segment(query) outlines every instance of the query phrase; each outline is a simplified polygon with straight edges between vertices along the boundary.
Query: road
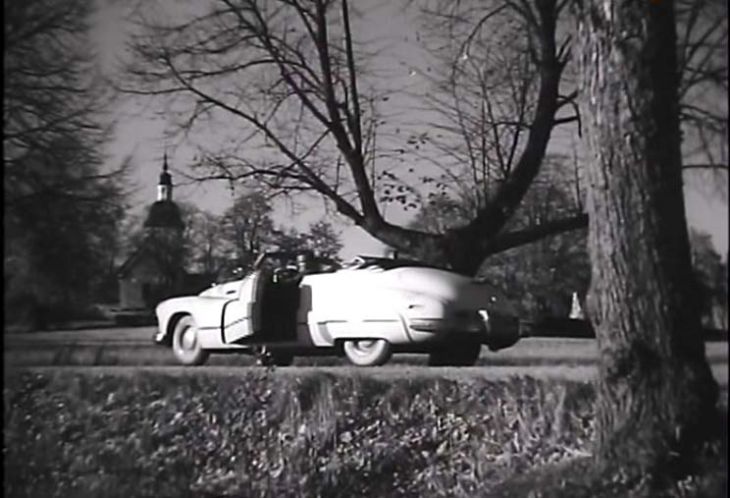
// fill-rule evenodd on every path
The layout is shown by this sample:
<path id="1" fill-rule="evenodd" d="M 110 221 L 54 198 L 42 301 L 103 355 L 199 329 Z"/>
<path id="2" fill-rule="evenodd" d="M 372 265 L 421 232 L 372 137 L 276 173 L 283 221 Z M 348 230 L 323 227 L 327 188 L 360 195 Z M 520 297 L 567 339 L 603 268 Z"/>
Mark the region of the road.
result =
<path id="1" fill-rule="evenodd" d="M 297 358 L 293 367 L 276 369 L 283 375 L 322 372 L 340 375 L 365 375 L 376 378 L 409 377 L 482 377 L 497 379 L 517 375 L 527 375 L 540 378 L 553 377 L 579 380 L 593 377 L 596 371 L 597 349 L 595 339 L 525 338 L 511 348 L 494 353 L 484 349 L 476 367 L 466 368 L 425 368 L 426 355 L 395 355 L 389 364 L 383 367 L 363 369 L 349 366 L 345 359 L 336 357 Z M 178 368 L 170 350 L 152 343 L 155 327 L 138 327 L 69 331 L 42 332 L 21 334 L 4 334 L 4 357 L 6 368 L 33 367 L 73 370 L 78 368 L 101 367 L 106 372 L 123 374 L 132 371 L 164 371 L 176 374 L 193 374 L 202 368 Z M 714 375 L 721 385 L 728 386 L 728 344 L 724 342 L 707 342 L 706 350 Z M 204 370 L 210 373 L 231 373 L 231 366 L 246 369 L 254 368 L 250 357 L 243 355 L 213 355 Z"/>

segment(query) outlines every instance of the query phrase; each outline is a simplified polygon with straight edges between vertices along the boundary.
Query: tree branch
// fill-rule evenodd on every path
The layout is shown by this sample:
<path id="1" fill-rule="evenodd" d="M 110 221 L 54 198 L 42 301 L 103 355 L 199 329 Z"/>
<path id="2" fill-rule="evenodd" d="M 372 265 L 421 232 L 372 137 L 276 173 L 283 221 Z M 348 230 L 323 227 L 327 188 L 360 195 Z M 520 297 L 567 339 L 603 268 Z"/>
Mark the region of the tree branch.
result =
<path id="1" fill-rule="evenodd" d="M 685 170 L 697 169 L 710 170 L 722 170 L 726 171 L 730 170 L 729 165 L 725 163 L 716 164 L 710 163 L 696 163 L 698 164 L 692 163 L 694 164 L 683 164 L 682 169 Z"/>
<path id="2" fill-rule="evenodd" d="M 485 256 L 501 252 L 516 247 L 528 244 L 539 240 L 549 236 L 577 229 L 587 228 L 588 224 L 588 217 L 585 213 L 572 217 L 546 222 L 524 229 L 505 233 L 496 237 L 486 244 L 485 249 Z"/>
<path id="3" fill-rule="evenodd" d="M 540 37 L 541 45 L 540 84 L 536 111 L 529 132 L 526 146 L 517 164 L 509 177 L 501 186 L 492 201 L 480 211 L 474 219 L 467 225 L 454 231 L 455 237 L 463 237 L 468 246 L 483 245 L 478 241 L 485 241 L 497 234 L 511 217 L 539 170 L 551 135 L 558 103 L 558 91 L 562 70 L 560 62 L 556 59 L 555 34 L 555 20 L 549 6 L 554 7 L 554 1 L 540 4 L 538 10 L 541 17 L 541 28 Z M 474 253 L 474 259 L 479 257 Z"/>
<path id="4" fill-rule="evenodd" d="M 342 14 L 345 37 L 347 64 L 350 82 L 350 89 L 352 96 L 353 116 L 348 121 L 355 144 L 355 151 L 362 157 L 363 153 L 362 146 L 361 115 L 357 85 L 356 69 L 352 43 L 352 35 L 350 25 L 348 4 L 347 0 L 342 0 Z"/>

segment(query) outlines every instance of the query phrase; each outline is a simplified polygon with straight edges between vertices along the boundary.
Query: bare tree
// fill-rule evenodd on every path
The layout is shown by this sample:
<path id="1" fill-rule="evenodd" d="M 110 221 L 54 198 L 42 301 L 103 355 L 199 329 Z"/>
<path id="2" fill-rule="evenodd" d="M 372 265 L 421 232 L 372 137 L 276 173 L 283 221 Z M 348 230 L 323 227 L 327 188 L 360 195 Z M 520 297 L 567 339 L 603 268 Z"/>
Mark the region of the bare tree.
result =
<path id="1" fill-rule="evenodd" d="M 3 138 L 5 258 L 7 308 L 18 309 L 25 304 L 18 301 L 36 302 L 35 317 L 54 307 L 63 316 L 101 296 L 110 276 L 124 203 L 125 177 L 129 161 L 115 171 L 105 171 L 101 149 L 110 134 L 104 113 L 110 100 L 93 76 L 95 59 L 89 43 L 89 16 L 93 7 L 88 0 L 31 0 L 26 2 L 6 2 L 4 6 L 4 134 Z"/>
<path id="2" fill-rule="evenodd" d="M 292 253 L 306 250 L 310 251 L 319 257 L 326 258 L 332 260 L 337 260 L 339 251 L 343 248 L 338 234 L 334 229 L 331 224 L 323 220 L 321 220 L 309 225 L 309 230 L 305 233 L 293 228 L 287 229 L 279 229 L 275 230 L 272 238 L 271 243 L 275 250 Z"/>
<path id="3" fill-rule="evenodd" d="M 600 353 L 597 413 L 598 426 L 597 459 L 604 467 L 621 472 L 638 486 L 643 476 L 650 493 L 667 484 L 661 478 L 678 479 L 690 472 L 701 445 L 711 437 L 716 421 L 717 386 L 708 365 L 703 346 L 697 294 L 693 281 L 682 188 L 682 161 L 680 131 L 680 82 L 678 68 L 674 2 L 640 2 L 618 3 L 594 0 L 583 2 L 579 7 L 581 64 L 583 76 L 583 104 L 588 150 L 588 210 L 591 221 L 588 242 L 592 273 L 587 313 L 596 331 Z"/>
<path id="4" fill-rule="evenodd" d="M 475 209 L 467 222 L 444 233 L 429 233 L 395 225 L 385 220 L 382 203 L 394 199 L 404 201 L 409 188 L 394 172 L 400 165 L 385 154 L 378 154 L 374 135 L 379 123 L 379 96 L 364 83 L 365 53 L 352 29 L 348 1 L 285 1 L 219 0 L 205 10 L 196 3 L 182 20 L 142 18 L 141 33 L 131 45 L 136 58 L 130 70 L 137 84 L 125 90 L 150 95 L 167 95 L 185 131 L 192 135 L 196 126 L 225 120 L 231 142 L 203 155 L 202 163 L 214 172 L 205 177 L 238 180 L 253 176 L 272 189 L 314 192 L 329 200 L 339 212 L 387 244 L 402 249 L 430 246 L 456 269 L 473 273 L 485 256 L 564 230 L 586 226 L 587 217 L 579 213 L 515 232 L 505 228 L 539 170 L 555 126 L 575 122 L 575 91 L 564 77 L 570 57 L 571 39 L 558 24 L 567 2 L 500 1 L 465 12 L 453 10 L 446 15 L 473 20 L 454 35 L 466 63 L 454 66 L 448 88 L 458 100 L 471 92 L 469 104 L 453 112 L 452 125 L 469 140 L 468 176 L 457 176 L 450 170 L 446 173 L 474 184 Z M 505 58 L 497 48 L 488 51 L 488 37 L 483 30 L 492 20 L 507 19 L 504 38 L 514 44 L 515 56 Z M 463 86 L 464 79 L 476 80 L 475 92 Z M 451 2 L 461 7 L 469 2 Z"/>
<path id="5" fill-rule="evenodd" d="M 421 7 L 422 43 L 432 56 L 433 64 L 420 74 L 431 83 L 423 104 L 442 119 L 426 141 L 419 141 L 420 159 L 434 163 L 445 171 L 440 180 L 458 191 L 457 197 L 467 199 L 478 207 L 489 194 L 489 186 L 507 177 L 522 145 L 534 104 L 534 93 L 531 89 L 537 82 L 538 67 L 533 57 L 535 44 L 520 21 L 520 16 L 501 1 L 484 2 L 472 1 L 457 2 L 434 0 Z M 705 183 L 714 184 L 722 191 L 727 167 L 727 3 L 715 0 L 683 1 L 678 2 L 677 24 L 681 36 L 678 42 L 679 69 L 681 73 L 680 91 L 685 169 L 700 173 Z M 576 64 L 569 63 L 563 72 L 561 83 L 561 114 L 555 121 L 555 125 L 569 125 L 565 131 L 572 134 L 580 134 L 581 128 L 575 100 L 577 96 Z M 565 15 L 558 19 L 557 33 L 571 33 L 573 21 Z"/>
<path id="6" fill-rule="evenodd" d="M 492 284 L 502 289 L 513 302 L 518 304 L 521 317 L 539 319 L 548 316 L 567 316 L 573 291 L 583 296 L 587 289 L 590 270 L 586 245 L 586 231 L 574 230 L 542 239 L 489 256 L 483 263 L 478 273 L 478 277 L 488 279 Z M 516 230 L 537 225 L 547 220 L 573 213 L 576 199 L 574 191 L 575 187 L 571 162 L 567 157 L 548 155 L 539 175 L 533 182 L 520 207 L 508 224 L 508 229 Z M 471 213 L 471 200 L 451 197 L 446 194 L 433 197 L 431 203 L 419 210 L 413 223 L 418 228 L 436 232 L 444 232 L 451 227 L 463 223 Z M 408 254 L 424 260 L 432 259 L 421 253 Z"/>
<path id="7" fill-rule="evenodd" d="M 261 252 L 265 250 L 270 243 L 274 232 L 274 224 L 271 217 L 272 209 L 265 195 L 257 192 L 249 191 L 238 196 L 231 207 L 224 213 L 220 221 L 221 237 L 219 243 L 224 246 L 223 250 L 227 252 L 226 259 L 234 262 L 237 267 L 249 268 Z"/>
<path id="8" fill-rule="evenodd" d="M 433 63 L 419 73 L 429 82 L 428 91 L 421 97 L 426 108 L 440 118 L 420 138 L 415 155 L 422 161 L 429 162 L 442 172 L 436 186 L 447 185 L 457 198 L 463 199 L 475 213 L 498 192 L 500 185 L 510 178 L 525 146 L 537 103 L 540 63 L 536 36 L 539 32 L 529 21 L 529 5 L 505 2 L 445 2 L 437 0 L 422 8 L 421 18 L 424 34 L 419 36 Z M 576 91 L 561 93 L 552 128 L 578 122 Z M 563 53 L 567 55 L 570 37 L 556 34 L 560 39 Z M 563 70 L 561 81 L 567 80 Z"/>
<path id="9" fill-rule="evenodd" d="M 100 171 L 101 147 L 108 139 L 110 128 L 104 114 L 110 103 L 110 94 L 102 88 L 100 78 L 95 77 L 95 55 L 89 48 L 89 19 L 92 4 L 86 0 L 59 1 L 51 0 L 33 0 L 26 2 L 7 2 L 4 7 L 5 20 L 4 119 L 3 154 L 5 174 L 5 205 L 10 206 L 39 196 L 50 195 L 70 197 L 85 202 L 113 201 L 108 192 L 101 190 L 96 194 L 83 190 L 86 184 L 94 185 L 123 174 L 124 168 L 107 173 Z"/>
<path id="10" fill-rule="evenodd" d="M 313 191 L 331 201 L 337 210 L 384 243 L 405 251 L 428 245 L 456 270 L 474 273 L 486 255 L 538 239 L 548 234 L 586 225 L 585 215 L 577 215 L 517 231 L 503 231 L 538 172 L 563 100 L 559 92 L 560 77 L 569 57 L 567 42 L 556 43 L 556 20 L 567 1 L 507 2 L 504 8 L 517 12 L 533 43 L 536 71 L 533 106 L 520 152 L 515 153 L 509 175 L 464 226 L 452 228 L 447 233 L 433 234 L 392 224 L 382 214 L 369 141 L 377 115 L 373 99 L 361 94 L 357 48 L 347 1 L 267 2 L 220 0 L 208 12 L 197 12 L 189 19 L 178 22 L 156 22 L 149 18 L 144 21 L 144 32 L 132 43 L 137 62 L 129 70 L 139 84 L 126 90 L 145 94 L 193 97 L 184 124 L 189 128 L 204 119 L 225 119 L 236 124 L 237 145 L 246 144 L 231 154 L 207 154 L 205 163 L 216 168 L 216 176 L 234 180 L 255 176 L 273 188 Z M 394 165 L 378 167 L 383 173 Z"/>
<path id="11" fill-rule="evenodd" d="M 221 246 L 222 234 L 222 227 L 219 217 L 200 209 L 191 209 L 192 205 L 180 204 L 185 228 L 183 239 L 187 247 L 187 267 L 192 272 L 208 275 L 216 275 L 223 264 L 224 256 Z"/>
<path id="12" fill-rule="evenodd" d="M 728 113 L 727 104 L 728 82 L 727 48 L 728 38 L 728 12 L 727 2 L 715 0 L 679 1 L 676 7 L 677 31 L 678 69 L 681 75 L 679 84 L 680 118 L 682 122 L 684 169 L 702 169 L 728 173 Z"/>
<path id="13" fill-rule="evenodd" d="M 701 312 L 703 325 L 707 328 L 727 330 L 728 326 L 727 316 L 728 312 L 728 280 L 727 261 L 723 262 L 720 254 L 715 250 L 710 235 L 699 230 L 691 228 L 689 232 L 693 267 L 699 286 L 699 294 L 701 298 Z"/>

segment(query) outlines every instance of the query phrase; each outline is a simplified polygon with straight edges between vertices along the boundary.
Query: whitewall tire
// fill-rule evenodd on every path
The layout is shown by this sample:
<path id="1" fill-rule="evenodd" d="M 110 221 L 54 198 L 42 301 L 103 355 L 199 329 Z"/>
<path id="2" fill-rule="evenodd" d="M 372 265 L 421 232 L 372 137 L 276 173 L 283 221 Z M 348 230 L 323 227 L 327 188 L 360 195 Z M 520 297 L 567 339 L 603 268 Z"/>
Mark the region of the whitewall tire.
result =
<path id="1" fill-rule="evenodd" d="M 383 339 L 361 339 L 357 340 L 348 340 L 343 343 L 343 350 L 349 361 L 355 365 L 360 366 L 377 366 L 386 363 L 390 358 L 392 354 L 392 349 L 390 343 Z"/>
<path id="2" fill-rule="evenodd" d="M 173 352 L 178 361 L 182 364 L 187 366 L 202 365 L 207 359 L 210 354 L 201 347 L 198 336 L 199 331 L 194 319 L 189 315 L 181 318 L 176 324 L 173 332 L 172 343 Z"/>

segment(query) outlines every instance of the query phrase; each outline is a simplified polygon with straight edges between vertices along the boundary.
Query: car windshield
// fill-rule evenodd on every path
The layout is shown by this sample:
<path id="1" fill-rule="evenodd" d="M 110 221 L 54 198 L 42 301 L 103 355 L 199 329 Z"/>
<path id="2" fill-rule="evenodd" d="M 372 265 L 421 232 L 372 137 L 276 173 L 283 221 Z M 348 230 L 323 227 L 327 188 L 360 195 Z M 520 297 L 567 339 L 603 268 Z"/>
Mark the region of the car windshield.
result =
<path id="1" fill-rule="evenodd" d="M 387 270 L 405 267 L 413 267 L 438 268 L 438 267 L 414 260 L 402 259 L 396 259 L 380 257 L 366 256 L 357 256 L 351 261 L 343 265 L 343 268 L 348 269 L 380 269 Z"/>

